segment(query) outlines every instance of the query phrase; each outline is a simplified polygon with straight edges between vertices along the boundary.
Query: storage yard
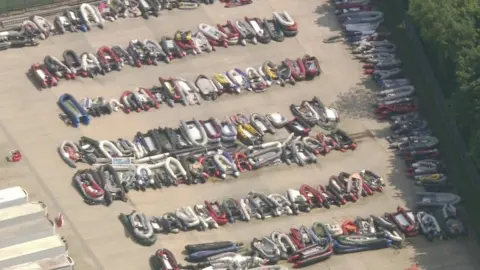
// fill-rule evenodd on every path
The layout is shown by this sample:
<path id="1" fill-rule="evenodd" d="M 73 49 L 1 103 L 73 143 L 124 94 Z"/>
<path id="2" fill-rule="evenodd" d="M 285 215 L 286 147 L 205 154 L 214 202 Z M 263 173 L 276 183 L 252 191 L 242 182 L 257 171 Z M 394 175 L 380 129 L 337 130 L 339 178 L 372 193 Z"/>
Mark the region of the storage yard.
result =
<path id="1" fill-rule="evenodd" d="M 146 20 L 139 18 L 123 19 L 106 23 L 103 30 L 97 29 L 84 33 L 69 33 L 48 38 L 38 46 L 3 51 L 0 66 L 0 78 L 3 83 L 0 101 L 0 150 L 7 154 L 10 149 L 19 149 L 23 156 L 18 164 L 5 161 L 0 178 L 0 188 L 19 186 L 28 191 L 30 202 L 40 201 L 48 207 L 49 218 L 53 220 L 61 212 L 65 223 L 55 231 L 68 242 L 68 254 L 75 262 L 75 269 L 119 269 L 126 270 L 149 269 L 149 258 L 160 248 L 168 248 L 183 265 L 184 245 L 227 240 L 249 244 L 253 237 L 261 238 L 275 231 L 286 232 L 301 225 L 311 226 L 313 222 L 331 223 L 396 212 L 398 206 L 415 209 L 415 192 L 421 190 L 405 175 L 406 167 L 404 161 L 397 157 L 385 138 L 390 135 L 390 123 L 378 121 L 372 113 L 376 86 L 362 70 L 362 63 L 352 57 L 347 45 L 340 43 L 330 44 L 321 42 L 341 30 L 333 8 L 325 1 L 258 0 L 244 7 L 226 8 L 221 4 L 203 5 L 194 10 L 162 11 L 159 17 Z M 136 133 L 159 127 L 176 127 L 181 120 L 219 118 L 239 114 L 265 114 L 277 112 L 291 118 L 290 105 L 311 100 L 315 95 L 327 106 L 337 110 L 340 117 L 339 127 L 356 139 L 358 145 L 354 151 L 333 151 L 325 156 L 319 156 L 316 163 L 303 166 L 282 164 L 240 174 L 238 178 L 229 177 L 224 180 L 208 181 L 204 184 L 128 192 L 128 202 L 114 201 L 110 206 L 86 204 L 72 181 L 76 169 L 70 168 L 58 155 L 57 149 L 64 140 L 77 141 L 83 136 L 101 140 L 131 139 Z M 247 17 L 271 18 L 273 11 L 287 11 L 298 25 L 298 35 L 281 42 L 241 46 L 220 47 L 214 52 L 185 57 L 166 64 L 136 68 L 125 66 L 121 72 L 112 71 L 106 75 L 60 82 L 57 87 L 42 89 L 35 86 L 26 74 L 32 63 L 42 62 L 46 55 L 61 57 L 64 50 L 95 52 L 100 46 L 120 44 L 125 45 L 133 38 L 159 40 L 166 35 L 172 36 L 177 30 L 197 29 L 199 23 L 215 24 Z M 138 245 L 119 220 L 119 213 L 128 214 L 135 210 L 148 216 L 161 216 L 180 207 L 245 196 L 251 191 L 283 194 L 288 188 L 299 189 L 304 183 L 315 187 L 328 184 L 330 176 L 345 172 L 353 173 L 368 169 L 386 181 L 382 191 L 339 207 L 313 209 L 310 213 L 244 222 L 239 221 L 212 230 L 181 232 L 177 234 L 158 234 L 156 243 L 148 247 Z M 115 113 L 91 119 L 90 124 L 74 128 L 67 125 L 59 118 L 60 110 L 56 103 L 62 94 L 69 93 L 79 100 L 85 97 L 119 98 L 123 91 L 141 87 L 149 88 L 159 84 L 158 77 L 169 78 L 175 75 L 192 81 L 200 74 L 208 75 L 234 68 L 260 67 L 267 60 L 277 63 L 287 58 L 296 59 L 306 54 L 317 57 L 321 67 L 321 75 L 312 80 L 284 86 L 272 86 L 262 93 L 244 92 L 237 95 L 223 95 L 213 102 L 203 101 L 200 105 L 168 107 L 164 102 L 158 110 L 154 109 L 147 112 Z M 407 240 L 403 249 L 391 248 L 335 256 L 305 269 L 406 269 L 417 263 L 424 269 L 480 269 L 475 257 L 479 248 L 467 237 L 430 242 L 420 236 Z M 31 241 L 51 236 L 45 221 L 37 217 L 27 222 L 19 221 L 20 231 L 35 227 Z M 0 258 L 11 230 L 0 221 Z M 269 141 L 284 139 L 289 134 L 282 130 L 264 140 Z M 78 169 L 90 168 L 87 164 L 77 163 Z M 311 136 L 323 130 L 314 126 Z"/>

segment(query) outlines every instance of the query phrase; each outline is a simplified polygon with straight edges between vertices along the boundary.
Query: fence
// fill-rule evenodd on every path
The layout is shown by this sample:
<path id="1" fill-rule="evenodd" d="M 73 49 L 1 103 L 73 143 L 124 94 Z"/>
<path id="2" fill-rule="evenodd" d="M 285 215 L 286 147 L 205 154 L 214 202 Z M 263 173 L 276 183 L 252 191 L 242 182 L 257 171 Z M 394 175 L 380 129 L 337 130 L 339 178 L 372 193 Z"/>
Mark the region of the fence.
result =
<path id="1" fill-rule="evenodd" d="M 397 36 L 396 42 L 398 46 L 399 53 L 405 63 L 406 71 L 414 83 L 417 88 L 417 93 L 421 103 L 424 112 L 436 137 L 440 139 L 440 149 L 447 166 L 450 178 L 464 201 L 468 215 L 469 222 L 476 233 L 477 241 L 480 241 L 480 215 L 477 210 L 477 206 L 480 205 L 480 176 L 467 150 L 466 145 L 457 127 L 456 123 L 449 106 L 438 83 L 426 54 L 423 44 L 417 30 L 410 17 L 405 10 L 405 4 L 400 1 L 388 1 L 389 4 L 384 4 L 384 10 L 388 21 L 388 16 L 392 16 L 396 17 L 393 24 L 396 28 L 391 30 L 393 35 L 403 32 L 401 36 Z"/>
<path id="2" fill-rule="evenodd" d="M 0 3 L 0 14 L 6 13 L 14 11 L 24 10 L 28 8 L 37 7 L 39 6 L 52 4 L 56 2 L 60 2 L 57 0 L 1 0 Z"/>
<path id="3" fill-rule="evenodd" d="M 63 5 L 67 5 L 78 4 L 82 2 L 94 2 L 94 0 L 0 0 L 0 17 L 4 17 L 10 15 L 9 13 L 19 13 L 26 12 L 32 10 L 42 9 L 44 5 L 46 9 L 53 8 Z"/>

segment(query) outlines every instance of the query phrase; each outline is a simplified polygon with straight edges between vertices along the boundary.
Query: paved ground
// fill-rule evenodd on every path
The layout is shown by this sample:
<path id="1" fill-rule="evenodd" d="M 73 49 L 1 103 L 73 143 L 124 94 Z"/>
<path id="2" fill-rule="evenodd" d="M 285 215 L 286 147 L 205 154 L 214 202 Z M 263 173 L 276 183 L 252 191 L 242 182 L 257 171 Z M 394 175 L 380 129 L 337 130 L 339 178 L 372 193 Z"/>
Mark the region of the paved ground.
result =
<path id="1" fill-rule="evenodd" d="M 0 93 L 0 151 L 19 147 L 25 156 L 21 163 L 1 165 L 0 187 L 21 185 L 28 189 L 33 199 L 41 200 L 48 204 L 52 215 L 60 211 L 65 214 L 67 225 L 58 231 L 69 239 L 71 256 L 76 260 L 78 269 L 118 269 L 127 270 L 148 269 L 148 257 L 159 247 L 170 248 L 179 257 L 184 244 L 206 241 L 225 240 L 248 241 L 254 236 L 263 236 L 274 230 L 286 230 L 293 226 L 320 220 L 326 222 L 392 211 L 399 205 L 411 206 L 413 186 L 402 175 L 403 165 L 388 152 L 382 139 L 387 133 L 387 127 L 373 120 L 368 108 L 370 104 L 369 83 L 364 81 L 359 63 L 353 61 L 343 45 L 324 44 L 320 41 L 337 29 L 331 10 L 319 5 L 324 1 L 257 0 L 252 6 L 226 10 L 220 5 L 203 7 L 196 11 L 173 12 L 160 18 L 147 21 L 140 19 L 123 20 L 107 26 L 105 31 L 96 30 L 86 34 L 75 34 L 52 38 L 38 47 L 3 52 L 0 64 L 0 79 L 3 83 Z M 279 111 L 287 114 L 290 103 L 309 98 L 316 94 L 327 104 L 332 104 L 340 110 L 343 128 L 352 133 L 371 129 L 377 138 L 364 140 L 356 152 L 336 153 L 321 159 L 317 165 L 304 168 L 281 166 L 243 175 L 238 179 L 192 187 L 185 186 L 173 189 L 131 194 L 131 204 L 114 203 L 110 208 L 86 206 L 71 185 L 72 170 L 63 164 L 56 154 L 56 148 L 63 139 L 77 139 L 82 135 L 105 139 L 130 138 L 138 131 L 158 126 L 174 126 L 181 119 L 219 117 L 239 112 L 246 113 Z M 194 29 L 199 22 L 213 23 L 239 18 L 245 15 L 264 17 L 271 15 L 275 3 L 275 10 L 287 10 L 297 21 L 300 27 L 299 35 L 282 43 L 222 49 L 215 53 L 192 57 L 166 65 L 136 69 L 127 68 L 122 72 L 92 79 L 82 79 L 72 82 L 62 82 L 60 86 L 51 90 L 37 91 L 24 74 L 33 61 L 41 61 L 46 54 L 60 55 L 63 50 L 69 48 L 79 51 L 92 51 L 102 45 L 125 44 L 132 38 L 159 38 L 178 29 Z M 239 197 L 252 189 L 267 192 L 282 192 L 289 187 L 299 187 L 302 183 L 316 184 L 325 183 L 330 175 L 343 171 L 356 171 L 367 167 L 385 177 L 389 185 L 385 193 L 343 208 L 315 212 L 297 217 L 230 225 L 215 231 L 183 233 L 178 235 L 160 236 L 155 246 L 147 248 L 138 246 L 125 236 L 123 227 L 117 219 L 118 213 L 131 211 L 133 207 L 149 215 L 159 215 L 180 206 L 199 203 L 206 199 L 221 199 L 227 196 Z M 306 53 L 316 55 L 320 60 L 324 72 L 322 77 L 312 82 L 299 83 L 296 87 L 274 88 L 263 94 L 247 94 L 236 97 L 223 97 L 215 103 L 205 103 L 200 106 L 168 108 L 153 112 L 125 115 L 120 113 L 92 121 L 91 126 L 75 129 L 66 127 L 57 117 L 59 111 L 55 104 L 59 95 L 67 91 L 80 98 L 86 96 L 118 97 L 122 91 L 138 86 L 150 86 L 157 83 L 157 76 L 179 75 L 193 80 L 200 72 L 208 74 L 234 67 L 258 66 L 264 60 L 278 61 L 288 57 L 300 56 Z M 480 269 L 470 254 L 476 251 L 470 241 L 462 240 L 430 244 L 420 238 L 414 240 L 408 248 L 401 250 L 390 249 L 345 256 L 336 256 L 314 269 L 405 269 L 416 261 L 427 269 Z"/>

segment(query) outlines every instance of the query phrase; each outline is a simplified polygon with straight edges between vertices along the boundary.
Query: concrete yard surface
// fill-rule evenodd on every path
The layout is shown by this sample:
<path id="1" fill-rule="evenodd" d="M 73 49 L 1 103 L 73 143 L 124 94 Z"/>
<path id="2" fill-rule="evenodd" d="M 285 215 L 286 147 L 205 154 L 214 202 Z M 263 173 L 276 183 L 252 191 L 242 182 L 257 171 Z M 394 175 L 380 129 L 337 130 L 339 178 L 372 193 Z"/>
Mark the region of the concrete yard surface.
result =
<path id="1" fill-rule="evenodd" d="M 149 269 L 148 258 L 159 248 L 169 248 L 181 261 L 183 245 L 221 240 L 247 241 L 269 234 L 274 230 L 287 231 L 291 227 L 303 224 L 309 225 L 316 221 L 331 222 L 393 211 L 399 205 L 413 208 L 413 184 L 404 174 L 404 164 L 388 150 L 384 138 L 388 133 L 388 124 L 376 122 L 371 113 L 373 84 L 362 74 L 361 64 L 354 60 L 344 44 L 326 44 L 321 41 L 340 30 L 332 9 L 323 1 L 257 0 L 250 6 L 227 9 L 220 4 L 203 6 L 197 10 L 164 12 L 159 18 L 143 19 L 126 19 L 107 24 L 104 30 L 95 29 L 87 33 L 68 34 L 47 39 L 38 47 L 1 52 L 0 79 L 3 83 L 0 93 L 0 150 L 6 153 L 13 148 L 19 148 L 25 157 L 19 164 L 5 163 L 1 167 L 0 188 L 19 185 L 28 190 L 32 198 L 47 203 L 51 215 L 64 214 L 66 225 L 57 231 L 69 241 L 70 256 L 75 260 L 79 270 L 113 269 L 130 270 Z M 363 139 L 357 150 L 344 153 L 336 152 L 320 158 L 318 164 L 303 167 L 282 165 L 242 174 L 239 178 L 196 186 L 183 186 L 154 191 L 129 193 L 130 203 L 115 202 L 110 207 L 86 205 L 71 183 L 74 170 L 65 165 L 57 154 L 57 148 L 63 140 L 76 140 L 83 136 L 101 139 L 133 138 L 135 133 L 160 126 L 177 126 L 180 120 L 196 119 L 221 118 L 237 113 L 245 114 L 279 112 L 290 117 L 289 105 L 314 96 L 338 109 L 342 120 L 341 127 L 350 133 L 370 131 L 376 136 Z M 280 43 L 272 42 L 266 45 L 233 46 L 227 49 L 220 48 L 215 52 L 194 56 L 153 67 L 131 68 L 90 79 L 79 78 L 74 81 L 61 81 L 58 87 L 38 91 L 25 74 L 33 62 L 41 62 L 47 54 L 60 57 L 65 49 L 93 52 L 101 46 L 119 44 L 126 45 L 130 39 L 152 38 L 158 40 L 165 35 L 172 35 L 177 30 L 195 29 L 200 22 L 214 24 L 245 17 L 271 17 L 272 11 L 287 11 L 299 24 L 299 35 Z M 159 235 L 157 243 L 151 247 L 141 247 L 130 240 L 118 218 L 119 213 L 128 213 L 135 209 L 149 215 L 160 215 L 181 206 L 197 204 L 207 200 L 219 200 L 229 197 L 240 197 L 252 190 L 283 193 L 288 188 L 298 188 L 303 184 L 325 184 L 330 176 L 342 171 L 353 172 L 367 168 L 384 177 L 387 183 L 385 192 L 344 207 L 328 210 L 315 210 L 311 214 L 234 224 L 206 232 L 191 232 L 174 235 Z M 260 66 L 265 60 L 278 61 L 288 58 L 301 57 L 306 54 L 315 55 L 320 61 L 323 74 L 315 80 L 284 87 L 274 86 L 265 93 L 243 93 L 237 96 L 223 96 L 214 102 L 204 102 L 199 106 L 169 108 L 164 104 L 160 110 L 128 114 L 118 113 L 93 119 L 91 124 L 77 129 L 66 126 L 58 117 L 60 111 L 56 104 L 58 97 L 64 93 L 70 93 L 77 98 L 102 96 L 106 98 L 119 98 L 122 92 L 139 86 L 148 87 L 158 84 L 158 77 L 178 76 L 193 80 L 200 74 L 208 75 L 237 67 Z M 338 270 L 349 269 L 404 269 L 415 263 L 428 270 L 459 270 L 480 269 L 475 257 L 479 250 L 469 238 L 429 243 L 421 237 L 409 240 L 405 249 L 389 249 L 333 257 L 327 261 L 309 268 Z"/>

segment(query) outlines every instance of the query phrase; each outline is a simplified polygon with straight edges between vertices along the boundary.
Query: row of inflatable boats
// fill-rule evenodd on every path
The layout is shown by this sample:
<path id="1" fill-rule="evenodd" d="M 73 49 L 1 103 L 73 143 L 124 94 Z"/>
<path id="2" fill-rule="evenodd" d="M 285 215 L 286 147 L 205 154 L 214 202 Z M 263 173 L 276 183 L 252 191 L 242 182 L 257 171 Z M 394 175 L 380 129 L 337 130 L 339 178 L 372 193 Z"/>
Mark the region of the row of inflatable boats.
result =
<path id="1" fill-rule="evenodd" d="M 218 23 L 216 27 L 203 23 L 198 25 L 199 31 L 195 33 L 188 31 L 177 31 L 173 37 L 164 35 L 159 42 L 149 39 L 142 40 L 138 39 L 131 40 L 126 48 L 119 45 L 101 47 L 94 53 L 85 52 L 80 54 L 72 50 L 65 50 L 62 59 L 49 55 L 45 57 L 43 63 L 36 63 L 31 66 L 29 73 L 39 86 L 43 88 L 56 86 L 61 79 L 74 79 L 78 76 L 92 78 L 100 74 L 104 75 L 114 70 L 121 71 L 125 65 L 140 67 L 144 65 L 156 65 L 160 62 L 170 63 L 175 58 L 182 58 L 189 54 L 195 55 L 216 50 L 214 47 L 240 44 L 245 45 L 247 41 L 254 44 L 258 41 L 267 44 L 273 39 L 279 42 L 283 41 L 285 36 L 289 37 L 297 35 L 297 25 L 286 12 L 274 12 L 274 19 L 245 18 L 234 23 L 230 21 L 223 25 Z M 291 26 L 282 27 L 283 23 Z"/>
<path id="2" fill-rule="evenodd" d="M 85 32 L 97 27 L 103 30 L 106 21 L 114 21 L 119 18 L 140 17 L 148 18 L 150 16 L 159 17 L 161 10 L 171 10 L 175 8 L 182 9 L 194 9 L 200 6 L 201 3 L 212 4 L 215 0 L 205 0 L 201 1 L 191 0 L 111 0 L 102 2 L 98 5 L 84 3 L 75 8 L 69 9 L 59 14 L 51 21 L 44 17 L 36 15 L 22 22 L 21 25 L 11 30 L 0 33 L 0 50 L 15 47 L 34 46 L 38 45 L 37 39 L 45 39 L 55 35 L 64 34 L 68 32 Z M 228 0 L 221 2 L 225 2 L 226 7 L 233 7 L 240 6 L 252 3 L 252 0 Z"/>
<path id="3" fill-rule="evenodd" d="M 77 117 L 73 117 L 69 107 L 61 105 L 66 102 L 78 104 L 87 112 L 87 116 L 97 117 L 120 111 L 127 113 L 134 111 L 148 111 L 153 108 L 159 109 L 164 102 L 173 108 L 177 102 L 185 106 L 201 104 L 201 100 L 213 101 L 223 94 L 238 94 L 245 91 L 258 93 L 265 92 L 270 86 L 275 85 L 295 84 L 297 82 L 305 80 L 311 80 L 321 73 L 317 58 L 307 55 L 302 58 L 292 59 L 286 59 L 279 64 L 268 61 L 264 62 L 259 68 L 249 67 L 244 70 L 237 68 L 231 69 L 223 73 L 216 73 L 211 77 L 201 74 L 193 82 L 179 77 L 163 78 L 159 76 L 159 85 L 148 89 L 144 88 L 123 92 L 119 99 L 112 99 L 108 100 L 102 97 L 90 98 L 85 98 L 78 102 L 71 94 L 65 94 L 60 97 L 58 102 L 63 112 L 62 118 L 69 124 L 77 128 L 80 123 L 89 124 L 89 121 L 80 121 Z M 292 109 L 296 115 L 309 122 L 317 120 L 320 116 L 309 104 L 305 103 L 300 105 L 295 105 Z M 331 121 L 324 125 L 335 123 L 338 116 L 333 109 L 326 109 L 320 113 Z M 314 104 L 324 107 L 318 100 Z"/>
<path id="4" fill-rule="evenodd" d="M 433 222 L 440 228 L 455 220 L 461 224 L 456 218 L 454 205 L 445 205 L 437 215 L 448 217 L 439 221 L 432 221 L 434 215 L 422 211 L 414 212 L 398 207 L 395 212 L 387 213 L 382 216 L 372 215 L 344 221 L 343 223 L 326 223 L 316 222 L 311 226 L 303 226 L 290 228 L 288 232 L 274 231 L 268 236 L 253 239 L 248 245 L 232 241 L 224 241 L 186 245 L 184 253 L 188 264 L 184 265 L 179 265 L 173 253 L 160 250 L 151 258 L 156 262 L 156 269 L 163 270 L 162 259 L 171 262 L 177 267 L 187 269 L 230 269 L 238 264 L 238 268 L 232 269 L 251 269 L 242 262 L 248 259 L 255 262 L 254 268 L 263 263 L 272 267 L 276 264 L 285 261 L 292 264 L 293 269 L 309 266 L 327 260 L 334 254 L 347 254 L 387 248 L 391 247 L 402 248 L 406 238 L 424 234 L 427 238 L 432 239 L 438 236 L 434 231 L 426 229 L 426 224 Z"/>
<path id="5" fill-rule="evenodd" d="M 203 262 L 192 264 L 179 264 L 173 252 L 165 248 L 157 250 L 150 258 L 150 263 L 153 270 L 184 269 L 201 270 L 199 269 L 208 270 L 233 269 L 240 270 L 288 270 L 288 267 L 269 264 L 267 260 L 263 259 L 255 254 L 249 254 L 246 252 L 239 252 L 240 248 L 243 244 L 230 241 L 222 241 L 218 242 L 188 245 L 185 248 L 187 252 L 199 252 L 195 254 L 201 255 L 216 254 L 207 257 Z M 227 252 L 226 250 L 232 250 Z"/>
<path id="6" fill-rule="evenodd" d="M 357 173 L 349 174 L 344 172 L 330 178 L 328 184 L 313 187 L 305 184 L 298 189 L 289 189 L 283 194 L 278 193 L 266 194 L 262 192 L 252 191 L 240 199 L 228 198 L 221 201 L 210 201 L 206 200 L 203 204 L 181 207 L 157 217 L 148 217 L 140 212 L 134 211 L 129 214 L 121 214 L 120 219 L 129 231 L 133 238 L 141 245 L 152 245 L 157 239 L 156 234 L 160 233 L 167 234 L 171 233 L 175 234 L 183 231 L 198 230 L 203 231 L 217 228 L 229 223 L 246 222 L 253 220 L 261 220 L 283 216 L 293 216 L 302 213 L 308 213 L 317 208 L 329 209 L 334 206 L 340 207 L 348 202 L 355 202 L 361 199 L 372 195 L 383 190 L 383 179 L 370 171 L 364 170 Z"/>
<path id="7" fill-rule="evenodd" d="M 448 191 L 453 189 L 453 185 L 448 180 L 446 168 L 441 160 L 440 153 L 437 147 L 439 142 L 437 138 L 433 136 L 431 131 L 428 126 L 428 122 L 417 112 L 412 112 L 391 117 L 391 127 L 393 135 L 386 137 L 390 144 L 390 148 L 395 150 L 398 156 L 402 157 L 406 161 L 407 167 L 407 176 L 413 179 L 415 184 L 423 187 L 428 191 Z"/>
<path id="8" fill-rule="evenodd" d="M 351 46 L 352 52 L 360 61 L 364 62 L 364 73 L 370 75 L 377 84 L 379 89 L 376 93 L 375 113 L 380 120 L 390 120 L 392 135 L 387 137 L 390 147 L 406 161 L 407 168 L 406 175 L 414 180 L 415 185 L 424 187 L 428 192 L 417 193 L 416 205 L 421 209 L 427 209 L 416 216 L 422 231 L 432 240 L 433 236 L 458 235 L 463 234 L 467 230 L 456 217 L 456 210 L 453 205 L 459 202 L 460 198 L 456 195 L 448 192 L 453 189 L 453 185 L 449 182 L 445 166 L 441 160 L 440 153 L 438 148 L 439 140 L 433 136 L 426 119 L 420 114 L 418 105 L 414 97 L 415 89 L 402 70 L 402 62 L 396 56 L 396 46 L 388 40 L 389 33 L 382 32 L 379 27 L 384 15 L 376 10 L 367 1 L 347 0 L 350 5 L 337 12 L 340 20 L 344 23 L 357 25 L 354 31 L 351 30 L 353 26 L 347 27 L 343 36 Z M 438 225 L 445 222 L 444 226 Z M 335 37 L 328 41 L 334 41 Z"/>
<path id="9" fill-rule="evenodd" d="M 0 36 L 7 42 L 11 42 L 11 47 L 18 47 L 38 45 L 37 39 L 46 39 L 54 35 L 63 34 L 68 31 L 70 32 L 87 31 L 91 28 L 96 26 L 103 28 L 105 20 L 98 8 L 96 6 L 85 3 L 80 5 L 77 9 L 70 9 L 65 11 L 60 15 L 56 16 L 53 22 L 41 16 L 35 15 L 24 21 L 17 27 L 12 29 L 12 30 L 0 33 Z M 102 7 L 103 3 L 99 6 Z"/>
<path id="10" fill-rule="evenodd" d="M 134 160 L 133 158 L 126 157 L 109 159 L 105 156 L 119 155 L 123 152 L 131 155 L 145 143 L 153 147 L 158 141 L 169 140 L 169 135 L 174 136 L 178 134 L 165 133 L 161 130 L 150 130 L 146 135 L 139 133 L 135 144 L 127 140 L 122 139 L 117 142 L 103 141 L 97 141 L 87 138 L 83 138 L 78 145 L 67 141 L 63 143 L 60 149 L 63 159 L 72 162 L 81 159 L 99 162 L 90 169 L 77 171 L 72 179 L 87 204 L 104 204 L 109 205 L 114 200 L 126 200 L 125 194 L 131 190 L 161 189 L 165 187 L 203 183 L 210 179 L 225 179 L 229 177 L 239 177 L 241 173 L 283 163 L 302 166 L 317 162 L 317 155 L 325 154 L 335 148 L 320 140 L 326 137 L 330 140 L 334 140 L 335 132 L 329 136 L 321 133 L 315 137 L 294 137 L 292 133 L 285 141 L 274 141 L 255 146 L 241 147 L 236 145 L 228 147 L 217 146 L 197 147 L 177 151 L 177 153 L 170 153 L 158 154 Z M 163 146 L 173 147 L 169 142 Z M 83 154 L 77 149 L 85 149 Z"/>
<path id="11" fill-rule="evenodd" d="M 356 58 L 363 62 L 364 73 L 371 76 L 374 81 L 378 83 L 380 89 L 376 94 L 375 107 L 375 113 L 379 119 L 387 119 L 391 116 L 410 112 L 417 111 L 418 107 L 414 99 L 415 88 L 405 76 L 401 67 L 402 63 L 396 56 L 396 46 L 388 40 L 390 33 L 381 30 L 380 25 L 383 20 L 383 14 L 375 9 L 367 2 L 356 3 L 352 8 L 343 9 L 338 12 L 339 19 L 344 25 L 348 25 L 351 27 L 344 27 L 344 32 L 340 35 L 325 40 L 330 42 L 342 39 L 347 42 L 351 47 L 352 52 Z"/>
<path id="12" fill-rule="evenodd" d="M 182 140 L 187 141 L 189 137 L 181 139 L 182 133 L 186 131 L 192 123 L 185 122 L 180 131 L 169 129 L 153 129 L 144 134 L 138 132 L 135 143 L 124 139 L 116 141 L 97 141 L 89 138 L 83 137 L 78 144 L 68 141 L 63 142 L 59 149 L 62 158 L 72 166 L 76 166 L 75 162 L 83 161 L 96 165 L 90 169 L 77 171 L 72 180 L 87 204 L 104 204 L 108 205 L 114 200 L 126 200 L 125 194 L 131 190 L 160 189 L 166 187 L 203 183 L 210 179 L 225 179 L 229 177 L 239 177 L 241 173 L 283 163 L 288 165 L 295 164 L 302 166 L 309 164 L 316 163 L 318 155 L 323 155 L 334 149 L 342 151 L 346 149 L 336 145 L 343 142 L 338 131 L 328 134 L 320 133 L 315 137 L 311 136 L 297 137 L 292 134 L 283 141 L 274 141 L 252 146 L 245 147 L 235 144 L 225 146 L 212 144 L 203 146 L 197 145 L 184 149 L 175 149 L 175 144 L 170 140 Z M 141 151 L 145 151 L 144 157 L 135 159 Z M 170 150 L 175 152 L 166 152 L 158 155 L 159 150 Z M 158 145 L 159 149 L 154 148 Z"/>
<path id="13" fill-rule="evenodd" d="M 409 176 L 415 180 L 415 184 L 423 186 L 430 191 L 440 191 L 452 188 L 451 184 L 447 181 L 444 165 L 439 160 L 438 139 L 433 136 L 427 121 L 419 114 L 417 102 L 414 98 L 415 88 L 404 74 L 401 66 L 402 62 L 396 56 L 396 46 L 389 41 L 386 36 L 377 31 L 377 26 L 367 30 L 361 30 L 354 40 L 349 40 L 353 52 L 364 64 L 365 73 L 371 75 L 373 79 L 379 86 L 376 96 L 375 112 L 380 120 L 389 120 L 391 124 L 392 135 L 387 138 L 391 149 L 395 149 L 398 155 L 404 157 L 407 161 Z M 373 17 L 372 12 L 378 12 L 368 5 L 364 5 L 363 10 L 367 9 L 371 11 L 350 11 L 338 16 L 341 20 L 348 17 L 350 21 L 354 20 L 361 24 Z"/>
<path id="14" fill-rule="evenodd" d="M 87 140 L 82 139 L 78 144 L 69 141 L 65 141 L 60 148 L 61 155 L 70 166 L 76 167 L 75 162 L 98 163 L 109 163 L 115 158 L 132 158 L 141 159 L 163 154 L 172 154 L 181 153 L 212 146 L 229 146 L 240 143 L 247 146 L 256 147 L 263 144 L 265 134 L 275 134 L 277 129 L 286 128 L 293 136 L 308 137 L 313 127 L 318 126 L 324 127 L 326 122 L 333 122 L 338 123 L 339 119 L 331 117 L 328 112 L 330 109 L 325 107 L 315 96 L 311 101 L 303 101 L 300 108 L 308 104 L 310 111 L 317 116 L 303 119 L 305 112 L 291 119 L 277 112 L 264 115 L 255 112 L 249 116 L 238 113 L 220 120 L 212 117 L 205 120 L 200 120 L 181 121 L 179 127 L 175 128 L 163 127 L 152 129 L 145 133 L 139 132 L 133 141 L 122 139 L 107 147 L 99 142 L 107 141 Z M 356 145 L 352 138 L 341 129 L 335 128 L 327 135 L 321 133 L 314 138 L 301 138 L 307 148 L 316 153 L 327 153 L 329 149 L 345 150 L 350 149 L 354 150 Z M 299 106 L 293 104 L 292 113 L 297 114 Z M 67 103 L 63 106 L 71 106 L 73 103 Z M 71 158 L 73 154 L 79 158 Z"/>

